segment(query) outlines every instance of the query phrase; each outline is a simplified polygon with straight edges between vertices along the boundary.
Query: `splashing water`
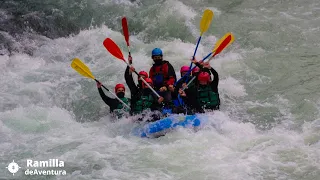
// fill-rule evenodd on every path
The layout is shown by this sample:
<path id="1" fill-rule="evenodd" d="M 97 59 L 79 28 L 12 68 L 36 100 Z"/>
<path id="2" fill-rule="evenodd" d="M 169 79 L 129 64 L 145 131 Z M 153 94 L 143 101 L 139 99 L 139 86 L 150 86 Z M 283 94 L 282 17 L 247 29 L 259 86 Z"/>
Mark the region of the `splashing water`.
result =
<path id="1" fill-rule="evenodd" d="M 24 176 L 26 159 L 42 160 L 57 159 L 65 161 L 66 176 L 46 176 L 47 179 L 178 179 L 264 180 L 268 179 L 289 180 L 311 180 L 320 179 L 320 103 L 319 99 L 320 91 L 318 64 L 320 43 L 319 14 L 320 4 L 317 0 L 301 1 L 255 1 L 251 0 L 213 1 L 193 0 L 179 1 L 175 0 L 159 1 L 150 0 L 130 1 L 123 0 L 65 1 L 28 1 L 8 0 L 0 8 L 0 64 L 1 68 L 0 77 L 0 179 L 13 178 L 5 167 L 14 159 L 23 169 L 13 176 L 19 179 L 44 179 L 44 176 Z M 203 10 L 208 7 L 215 13 L 211 26 L 204 35 L 197 53 L 197 58 L 202 58 L 211 50 L 216 41 L 226 33 L 231 31 L 235 36 L 235 42 L 210 63 L 218 71 L 220 79 L 219 90 L 222 103 L 221 111 L 207 114 L 210 118 L 207 126 L 197 132 L 181 128 L 157 139 L 144 139 L 130 135 L 133 125 L 130 119 L 123 118 L 112 124 L 108 107 L 100 98 L 94 82 L 79 75 L 70 66 L 71 60 L 75 57 L 82 59 L 89 67 L 97 79 L 112 90 L 116 83 L 125 83 L 123 76 L 126 65 L 115 59 L 104 49 L 102 42 L 107 37 L 113 38 L 127 57 L 125 41 L 121 33 L 121 18 L 126 15 L 129 25 L 131 50 L 134 65 L 137 70 L 148 70 L 152 63 L 150 52 L 155 47 L 163 48 L 165 59 L 170 61 L 175 68 L 178 77 L 180 66 L 189 64 L 199 33 L 199 23 Z"/>

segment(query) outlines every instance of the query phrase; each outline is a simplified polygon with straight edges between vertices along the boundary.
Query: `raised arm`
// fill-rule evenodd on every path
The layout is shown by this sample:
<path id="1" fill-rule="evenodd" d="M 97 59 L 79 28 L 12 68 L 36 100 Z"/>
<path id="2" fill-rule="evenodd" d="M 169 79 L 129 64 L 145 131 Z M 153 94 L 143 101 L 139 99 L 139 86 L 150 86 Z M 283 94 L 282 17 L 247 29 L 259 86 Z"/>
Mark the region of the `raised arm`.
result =
<path id="1" fill-rule="evenodd" d="M 137 93 L 138 89 L 138 88 L 135 83 L 133 79 L 132 74 L 128 71 L 130 70 L 129 66 L 127 66 L 124 77 L 125 77 L 125 82 L 126 80 L 127 85 L 129 88 L 131 92 L 131 94 L 133 94 Z"/>

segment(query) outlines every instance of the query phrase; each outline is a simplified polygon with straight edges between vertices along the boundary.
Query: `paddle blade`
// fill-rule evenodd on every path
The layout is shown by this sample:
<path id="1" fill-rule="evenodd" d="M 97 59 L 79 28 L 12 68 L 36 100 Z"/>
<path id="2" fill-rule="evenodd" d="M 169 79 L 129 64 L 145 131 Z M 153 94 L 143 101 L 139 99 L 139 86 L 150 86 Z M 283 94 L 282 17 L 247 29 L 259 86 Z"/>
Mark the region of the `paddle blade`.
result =
<path id="1" fill-rule="evenodd" d="M 110 38 L 106 38 L 103 43 L 103 44 L 105 47 L 109 52 L 111 54 L 115 57 L 121 60 L 125 61 L 125 60 L 122 53 L 120 49 Z"/>
<path id="2" fill-rule="evenodd" d="M 129 34 L 127 21 L 126 17 L 123 17 L 122 20 L 122 24 L 123 34 L 125 38 L 127 45 L 128 47 L 129 45 Z"/>
<path id="3" fill-rule="evenodd" d="M 220 40 L 218 40 L 213 51 L 211 52 L 215 52 L 213 56 L 217 55 L 218 54 L 224 49 L 228 46 L 234 41 L 234 37 L 233 34 L 229 33 L 225 34 Z"/>
<path id="4" fill-rule="evenodd" d="M 208 30 L 209 27 L 211 23 L 212 19 L 214 15 L 212 11 L 208 9 L 206 9 L 203 14 L 202 18 L 200 22 L 200 32 L 201 32 L 200 36 L 202 36 L 203 33 Z"/>
<path id="5" fill-rule="evenodd" d="M 92 74 L 90 70 L 80 59 L 76 58 L 74 58 L 71 64 L 71 67 L 74 69 L 80 74 L 86 77 L 93 79 L 95 79 L 95 78 Z"/>

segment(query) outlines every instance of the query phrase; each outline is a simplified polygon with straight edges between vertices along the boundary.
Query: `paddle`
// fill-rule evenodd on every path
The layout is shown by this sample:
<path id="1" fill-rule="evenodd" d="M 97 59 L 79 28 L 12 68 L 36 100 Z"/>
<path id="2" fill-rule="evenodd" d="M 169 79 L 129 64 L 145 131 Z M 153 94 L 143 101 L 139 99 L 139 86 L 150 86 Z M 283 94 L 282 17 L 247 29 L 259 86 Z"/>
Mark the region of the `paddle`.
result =
<path id="1" fill-rule="evenodd" d="M 124 58 L 124 57 L 120 49 L 110 38 L 106 38 L 103 42 L 104 47 L 108 50 L 110 54 L 111 54 L 115 57 L 123 61 L 124 62 L 130 67 L 130 66 Z M 149 87 L 158 98 L 160 98 L 160 96 L 146 81 L 142 78 L 141 77 L 136 71 L 133 72 Z"/>
<path id="2" fill-rule="evenodd" d="M 212 11 L 208 9 L 206 9 L 203 14 L 202 18 L 200 22 L 200 36 L 196 45 L 196 46 L 192 59 L 194 59 L 200 42 L 202 37 L 203 33 L 207 31 L 211 23 L 212 19 L 214 15 Z M 192 61 L 189 68 L 191 69 L 192 65 Z"/>
<path id="3" fill-rule="evenodd" d="M 126 41 L 129 54 L 130 58 L 131 56 L 130 48 L 129 39 L 129 34 L 128 25 L 126 17 L 123 17 L 122 20 L 122 24 L 123 34 L 125 38 L 125 42 Z M 130 66 L 132 63 L 132 61 L 129 61 Z"/>
<path id="4" fill-rule="evenodd" d="M 228 32 L 221 38 L 217 41 L 213 50 L 207 56 L 203 58 L 200 62 L 201 63 L 203 62 L 213 54 L 209 61 L 212 59 L 224 49 L 230 45 L 234 40 L 234 35 L 229 32 Z M 196 66 L 192 68 L 189 71 L 175 83 L 175 87 L 177 83 L 181 81 L 184 77 L 189 75 Z"/>
<path id="5" fill-rule="evenodd" d="M 230 33 L 226 33 L 217 43 L 216 42 L 215 49 L 212 51 L 215 52 L 211 58 L 210 58 L 208 62 L 212 59 L 224 49 L 230 45 L 234 40 L 234 38 L 233 34 L 229 32 Z"/>
<path id="6" fill-rule="evenodd" d="M 217 42 L 214 49 L 213 50 L 213 51 L 202 60 L 201 59 L 200 63 L 204 61 L 207 58 L 214 52 L 214 53 L 210 59 L 209 59 L 208 63 L 218 54 L 227 47 L 234 41 L 234 36 L 230 32 L 228 33 L 227 33 L 219 40 Z M 188 87 L 192 81 L 196 78 L 196 76 L 192 78 L 188 83 L 186 87 Z M 195 67 L 190 70 L 192 71 Z M 184 87 L 183 90 L 185 89 Z"/>
<path id="7" fill-rule="evenodd" d="M 75 58 L 72 60 L 71 67 L 80 74 L 91 79 L 93 79 L 97 82 L 99 82 L 92 74 L 90 70 L 80 59 L 76 58 Z M 104 88 L 108 91 L 114 96 L 115 96 L 117 100 L 118 100 L 125 106 L 130 109 L 130 107 L 120 99 L 113 93 L 107 88 L 103 85 L 101 86 Z"/>

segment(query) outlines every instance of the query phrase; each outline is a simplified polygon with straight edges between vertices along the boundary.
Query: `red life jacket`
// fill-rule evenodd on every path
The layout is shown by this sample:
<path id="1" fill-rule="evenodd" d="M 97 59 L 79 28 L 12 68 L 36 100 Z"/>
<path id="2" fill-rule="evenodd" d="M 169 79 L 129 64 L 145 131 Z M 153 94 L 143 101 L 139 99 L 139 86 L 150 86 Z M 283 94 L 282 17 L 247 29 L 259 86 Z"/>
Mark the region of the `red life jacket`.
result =
<path id="1" fill-rule="evenodd" d="M 169 81 L 168 70 L 168 61 L 163 61 L 162 65 L 155 66 L 155 65 L 152 66 L 149 73 L 149 77 L 153 80 L 153 83 L 156 88 L 161 88 L 159 87 L 166 86 L 167 84 L 168 79 Z"/>

